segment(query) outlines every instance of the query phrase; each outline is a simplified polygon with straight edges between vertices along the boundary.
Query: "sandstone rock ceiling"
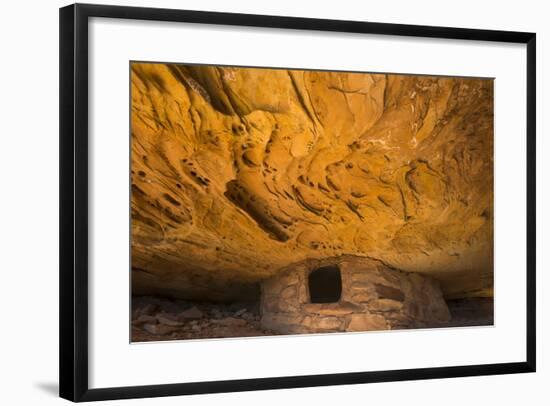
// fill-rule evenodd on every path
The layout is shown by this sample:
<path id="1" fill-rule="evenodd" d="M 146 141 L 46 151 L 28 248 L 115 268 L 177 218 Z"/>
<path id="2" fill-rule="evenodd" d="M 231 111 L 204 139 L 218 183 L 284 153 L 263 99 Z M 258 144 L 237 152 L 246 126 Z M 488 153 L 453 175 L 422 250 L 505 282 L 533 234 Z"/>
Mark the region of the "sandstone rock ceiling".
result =
<path id="1" fill-rule="evenodd" d="M 158 64 L 133 63 L 131 71 L 131 195 L 133 292 L 139 294 L 160 294 L 189 299 L 226 300 L 242 298 L 254 291 L 254 285 L 287 265 L 313 258 L 328 258 L 349 255 L 374 258 L 402 271 L 427 273 L 440 281 L 446 297 L 492 296 L 493 276 L 493 80 L 479 79 Z"/>

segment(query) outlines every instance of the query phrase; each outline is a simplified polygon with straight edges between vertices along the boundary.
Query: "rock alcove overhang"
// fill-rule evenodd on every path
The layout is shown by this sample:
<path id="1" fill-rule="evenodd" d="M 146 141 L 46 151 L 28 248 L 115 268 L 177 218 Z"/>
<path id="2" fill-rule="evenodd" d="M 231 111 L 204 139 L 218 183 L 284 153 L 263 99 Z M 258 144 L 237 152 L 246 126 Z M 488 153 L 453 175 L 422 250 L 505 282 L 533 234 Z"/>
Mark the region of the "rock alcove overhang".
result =
<path id="1" fill-rule="evenodd" d="M 344 256 L 369 257 L 401 271 L 425 274 L 439 281 L 446 298 L 491 296 L 493 283 L 493 81 L 481 79 L 238 68 L 141 63 L 131 64 L 131 142 L 132 286 L 134 294 L 154 294 L 193 300 L 230 301 L 258 297 L 259 285 L 291 265 L 305 261 Z"/>

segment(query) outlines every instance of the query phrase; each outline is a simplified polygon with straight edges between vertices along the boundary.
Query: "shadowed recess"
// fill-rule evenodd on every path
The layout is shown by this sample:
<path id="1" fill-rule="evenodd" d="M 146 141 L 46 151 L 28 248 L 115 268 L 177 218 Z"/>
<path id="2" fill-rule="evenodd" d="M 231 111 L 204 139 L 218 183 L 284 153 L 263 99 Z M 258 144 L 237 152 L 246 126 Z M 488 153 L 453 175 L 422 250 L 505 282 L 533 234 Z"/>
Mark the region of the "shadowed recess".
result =
<path id="1" fill-rule="evenodd" d="M 341 295 L 342 287 L 340 269 L 336 266 L 325 266 L 312 271 L 308 277 L 308 283 L 311 303 L 328 303 L 339 302 Z"/>

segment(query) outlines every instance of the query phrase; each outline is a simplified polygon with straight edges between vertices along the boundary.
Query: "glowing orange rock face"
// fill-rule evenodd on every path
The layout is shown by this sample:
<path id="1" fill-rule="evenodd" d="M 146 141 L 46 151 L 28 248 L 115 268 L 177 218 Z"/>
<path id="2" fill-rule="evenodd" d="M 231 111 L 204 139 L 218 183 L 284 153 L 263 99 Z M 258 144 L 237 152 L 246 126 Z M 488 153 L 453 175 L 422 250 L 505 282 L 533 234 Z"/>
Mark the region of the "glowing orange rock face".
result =
<path id="1" fill-rule="evenodd" d="M 402 271 L 424 273 L 439 281 L 446 297 L 492 296 L 493 278 L 493 80 L 417 76 L 133 63 L 131 72 L 132 240 L 133 292 L 139 294 L 161 294 L 190 299 L 221 300 L 243 298 L 256 293 L 257 283 L 302 260 L 350 256 L 373 258 Z"/>

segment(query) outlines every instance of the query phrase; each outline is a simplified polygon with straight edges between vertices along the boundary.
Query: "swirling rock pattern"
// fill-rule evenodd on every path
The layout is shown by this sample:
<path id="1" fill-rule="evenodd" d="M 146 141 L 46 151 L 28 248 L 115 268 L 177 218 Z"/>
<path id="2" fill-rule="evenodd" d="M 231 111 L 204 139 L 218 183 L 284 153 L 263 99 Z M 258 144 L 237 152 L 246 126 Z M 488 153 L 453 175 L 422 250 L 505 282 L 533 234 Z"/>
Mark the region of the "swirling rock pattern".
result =
<path id="1" fill-rule="evenodd" d="M 137 294 L 159 294 L 192 300 L 229 300 L 257 294 L 257 284 L 291 264 L 306 260 L 352 256 L 372 258 L 402 271 L 424 273 L 438 280 L 446 298 L 492 296 L 493 280 L 493 81 L 484 79 L 159 64 L 134 62 L 131 67 L 131 193 L 133 292 Z"/>

